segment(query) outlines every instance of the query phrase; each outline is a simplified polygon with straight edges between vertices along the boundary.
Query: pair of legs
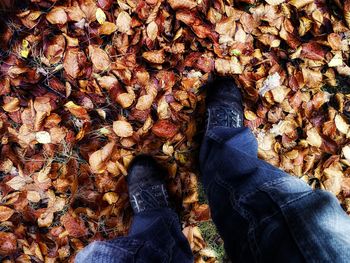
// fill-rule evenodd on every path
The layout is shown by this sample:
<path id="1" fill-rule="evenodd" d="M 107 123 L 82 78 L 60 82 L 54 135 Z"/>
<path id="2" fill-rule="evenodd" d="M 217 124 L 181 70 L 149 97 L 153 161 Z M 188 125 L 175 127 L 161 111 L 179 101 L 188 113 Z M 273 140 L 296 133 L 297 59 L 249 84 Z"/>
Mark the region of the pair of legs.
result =
<path id="1" fill-rule="evenodd" d="M 242 109 L 238 92 L 230 80 L 221 80 L 213 84 L 221 91 L 207 95 L 212 97 L 208 104 L 208 116 L 207 127 L 200 154 L 201 179 L 208 198 L 213 220 L 224 242 L 227 255 L 235 262 L 348 262 L 350 257 L 350 220 L 333 195 L 325 191 L 319 190 L 314 191 L 303 181 L 293 177 L 257 158 L 257 143 L 252 133 L 242 125 Z M 76 262 L 193 262 L 193 258 L 189 245 L 182 233 L 177 215 L 168 207 L 166 194 L 160 179 L 156 178 L 157 170 L 155 164 L 147 165 L 153 161 L 143 162 L 140 158 L 132 164 L 129 174 L 129 188 L 130 198 L 135 214 L 129 236 L 109 241 L 92 243 L 79 253 L 76 258 Z M 148 180 L 147 176 L 154 179 Z"/>

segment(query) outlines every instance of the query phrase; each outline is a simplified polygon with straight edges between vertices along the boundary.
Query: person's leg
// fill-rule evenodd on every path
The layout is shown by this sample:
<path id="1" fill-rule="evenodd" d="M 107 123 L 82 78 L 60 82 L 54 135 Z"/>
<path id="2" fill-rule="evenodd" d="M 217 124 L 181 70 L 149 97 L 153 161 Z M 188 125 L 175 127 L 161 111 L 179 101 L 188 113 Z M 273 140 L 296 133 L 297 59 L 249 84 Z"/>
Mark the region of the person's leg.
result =
<path id="1" fill-rule="evenodd" d="M 303 181 L 293 177 L 257 158 L 257 142 L 249 129 L 242 127 L 242 108 L 237 106 L 240 99 L 232 88 L 233 82 L 226 80 L 223 82 L 214 82 L 218 89 L 228 90 L 224 104 L 225 110 L 216 108 L 221 105 L 219 101 L 223 94 L 210 94 L 216 101 L 210 101 L 208 105 L 209 115 L 206 134 L 201 148 L 200 161 L 202 176 L 202 181 L 207 194 L 212 213 L 212 217 L 225 244 L 225 248 L 230 258 L 236 262 L 347 262 L 350 255 L 350 220 L 339 204 L 335 197 L 329 193 L 321 190 L 314 191 Z M 213 120 L 217 115 L 220 120 Z M 234 103 L 230 103 L 230 96 Z M 232 98 L 235 94 L 236 99 Z"/>
<path id="2" fill-rule="evenodd" d="M 108 241 L 94 242 L 82 250 L 76 257 L 75 261 L 79 263 L 99 262 L 112 263 L 116 262 L 120 263 L 133 262 L 171 262 L 175 263 L 180 262 L 186 263 L 193 262 L 193 256 L 188 242 L 182 232 L 178 216 L 169 206 L 167 193 L 161 175 L 161 171 L 153 159 L 147 156 L 140 156 L 135 158 L 130 167 L 128 177 L 128 181 L 130 201 L 135 214 L 131 228 L 127 237 L 123 237 Z"/>

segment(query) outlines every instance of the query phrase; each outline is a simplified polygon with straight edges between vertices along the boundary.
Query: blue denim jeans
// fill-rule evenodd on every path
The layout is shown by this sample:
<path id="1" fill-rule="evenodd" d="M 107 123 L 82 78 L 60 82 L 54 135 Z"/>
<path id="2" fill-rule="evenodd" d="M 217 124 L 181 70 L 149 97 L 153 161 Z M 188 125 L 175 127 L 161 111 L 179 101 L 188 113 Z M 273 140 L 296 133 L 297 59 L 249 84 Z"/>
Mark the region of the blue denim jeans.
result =
<path id="1" fill-rule="evenodd" d="M 334 195 L 323 190 L 313 190 L 303 181 L 291 176 L 261 160 L 257 156 L 257 143 L 252 133 L 246 128 L 235 129 L 222 127 L 218 127 L 207 133 L 203 141 L 200 156 L 201 179 L 208 197 L 213 220 L 224 241 L 226 253 L 235 262 L 350 262 L 350 219 L 342 209 Z M 170 210 L 165 209 L 137 215 L 134 220 L 129 236 L 105 242 L 96 242 L 91 244 L 78 254 L 76 258 L 78 262 L 194 262 L 189 247 L 181 231 L 177 216 Z"/>

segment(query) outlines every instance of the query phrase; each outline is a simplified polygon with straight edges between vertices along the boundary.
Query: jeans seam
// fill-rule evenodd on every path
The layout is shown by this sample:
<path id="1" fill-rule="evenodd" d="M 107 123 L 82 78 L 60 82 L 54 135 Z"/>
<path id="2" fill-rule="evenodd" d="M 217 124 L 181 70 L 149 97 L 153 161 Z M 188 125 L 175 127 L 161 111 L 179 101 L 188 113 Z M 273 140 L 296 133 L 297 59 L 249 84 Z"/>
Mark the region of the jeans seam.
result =
<path id="1" fill-rule="evenodd" d="M 248 229 L 248 238 L 249 246 L 254 257 L 257 262 L 258 259 L 261 255 L 261 251 L 256 241 L 255 232 L 256 224 L 257 226 L 256 221 L 252 215 L 245 209 L 239 204 L 241 199 L 236 199 L 235 197 L 235 193 L 232 187 L 224 181 L 219 178 L 219 177 L 215 175 L 213 181 L 214 181 L 219 185 L 228 190 L 230 194 L 230 202 L 232 209 L 233 209 L 239 213 L 249 224 Z"/>

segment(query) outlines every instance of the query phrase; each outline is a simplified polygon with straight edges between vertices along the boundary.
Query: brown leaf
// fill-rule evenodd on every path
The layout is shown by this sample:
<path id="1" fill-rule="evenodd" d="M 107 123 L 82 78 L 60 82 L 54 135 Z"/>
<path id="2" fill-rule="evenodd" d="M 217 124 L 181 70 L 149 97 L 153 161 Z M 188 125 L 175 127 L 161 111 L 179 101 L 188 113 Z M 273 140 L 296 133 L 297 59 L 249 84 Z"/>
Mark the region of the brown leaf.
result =
<path id="1" fill-rule="evenodd" d="M 73 237 L 78 238 L 86 236 L 88 234 L 88 230 L 85 226 L 83 220 L 79 217 L 74 217 L 70 214 L 68 213 L 61 217 L 61 222 L 62 224 L 65 228 L 70 236 Z"/>
<path id="2" fill-rule="evenodd" d="M 113 0 L 98 0 L 98 4 L 102 9 L 106 10 L 110 9 L 113 3 Z"/>
<path id="3" fill-rule="evenodd" d="M 302 50 L 301 57 L 310 59 L 315 60 L 324 60 L 326 53 L 326 51 L 322 48 L 323 47 L 315 42 L 309 42 L 302 45 Z"/>
<path id="4" fill-rule="evenodd" d="M 128 33 L 130 31 L 131 27 L 131 18 L 129 14 L 127 12 L 123 11 L 121 12 L 120 12 L 117 18 L 116 22 L 117 30 L 120 32 L 124 33 Z"/>
<path id="5" fill-rule="evenodd" d="M 149 51 L 143 52 L 142 57 L 149 62 L 156 64 L 161 64 L 165 62 L 165 55 L 164 50 L 152 50 L 154 51 Z"/>
<path id="6" fill-rule="evenodd" d="M 97 173 L 101 173 L 105 170 L 106 166 L 106 163 L 109 159 L 110 158 L 114 148 L 115 144 L 115 142 L 111 142 L 107 144 L 99 150 L 91 154 L 89 158 L 89 162 L 92 172 Z"/>
<path id="7" fill-rule="evenodd" d="M 126 121 L 120 120 L 113 122 L 113 130 L 117 136 L 118 135 L 120 137 L 128 137 L 132 136 L 133 132 L 133 129 L 130 123 Z"/>
<path id="8" fill-rule="evenodd" d="M 75 79 L 81 75 L 80 70 L 81 72 L 81 68 L 79 60 L 82 55 L 81 53 L 82 52 L 77 49 L 73 48 L 69 48 L 65 53 L 65 55 L 63 65 L 64 68 L 66 73 L 71 77 Z"/>
<path id="9" fill-rule="evenodd" d="M 0 232 L 0 255 L 7 256 L 12 254 L 16 252 L 17 248 L 17 239 L 15 235 L 11 233 L 4 232 Z"/>
<path id="10" fill-rule="evenodd" d="M 0 206 L 0 221 L 2 222 L 7 220 L 14 214 L 14 210 L 8 207 L 4 206 Z"/>
<path id="11" fill-rule="evenodd" d="M 75 104 L 74 102 L 70 101 L 64 105 L 75 117 L 86 120 L 90 120 L 90 118 L 88 114 L 86 109 L 81 106 Z"/>
<path id="12" fill-rule="evenodd" d="M 191 9 L 197 6 L 197 2 L 196 1 L 188 0 L 168 0 L 168 2 L 170 5 L 174 10 L 181 9 Z"/>
<path id="13" fill-rule="evenodd" d="M 138 101 L 135 107 L 138 110 L 146 110 L 150 108 L 152 104 L 154 99 L 152 95 L 150 95 L 146 94 L 148 95 L 144 95 L 140 97 L 139 97 Z"/>
<path id="14" fill-rule="evenodd" d="M 19 110 L 20 108 L 20 102 L 18 98 L 9 98 L 8 102 L 7 102 L 1 107 L 7 112 L 14 112 Z"/>
<path id="15" fill-rule="evenodd" d="M 60 24 L 62 25 L 66 23 L 67 21 L 67 15 L 63 7 L 55 7 L 47 14 L 46 19 L 52 24 Z"/>
<path id="16" fill-rule="evenodd" d="M 218 73 L 222 75 L 237 74 L 243 73 L 242 72 L 242 68 L 240 64 L 237 59 L 237 58 L 234 57 L 230 59 L 232 60 L 223 59 L 219 59 L 221 58 L 215 60 L 215 68 Z"/>
<path id="17" fill-rule="evenodd" d="M 97 46 L 89 45 L 89 54 L 91 58 L 94 68 L 97 71 L 107 71 L 110 66 L 111 62 L 109 57 L 105 51 L 98 47 Z"/>
<path id="18" fill-rule="evenodd" d="M 160 120 L 156 122 L 152 128 L 152 132 L 156 135 L 160 137 L 169 139 L 176 135 L 176 134 L 178 131 L 178 126 L 168 120 Z"/>

